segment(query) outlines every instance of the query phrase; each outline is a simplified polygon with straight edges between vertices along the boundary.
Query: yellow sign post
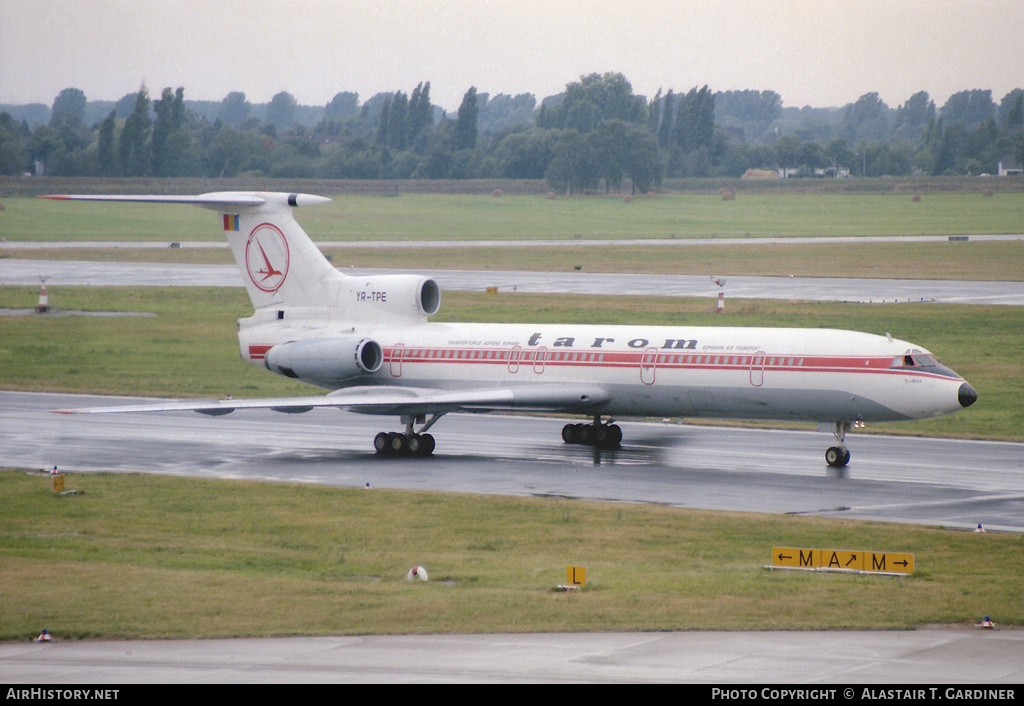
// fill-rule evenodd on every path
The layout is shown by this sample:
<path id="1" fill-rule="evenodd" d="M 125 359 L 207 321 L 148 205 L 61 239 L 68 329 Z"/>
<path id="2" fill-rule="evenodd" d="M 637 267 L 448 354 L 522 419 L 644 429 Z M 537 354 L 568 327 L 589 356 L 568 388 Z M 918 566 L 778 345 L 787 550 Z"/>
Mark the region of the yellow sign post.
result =
<path id="1" fill-rule="evenodd" d="M 65 487 L 65 478 L 64 474 L 53 474 L 51 477 L 51 492 L 56 493 L 60 493 L 64 491 Z"/>
<path id="2" fill-rule="evenodd" d="M 566 566 L 566 584 L 574 586 L 586 586 L 587 580 L 587 567 L 583 566 Z"/>
<path id="3" fill-rule="evenodd" d="M 771 568 L 823 571 L 848 571 L 866 573 L 909 574 L 914 572 L 914 555 L 907 553 L 860 551 L 787 547 L 773 547 Z"/>

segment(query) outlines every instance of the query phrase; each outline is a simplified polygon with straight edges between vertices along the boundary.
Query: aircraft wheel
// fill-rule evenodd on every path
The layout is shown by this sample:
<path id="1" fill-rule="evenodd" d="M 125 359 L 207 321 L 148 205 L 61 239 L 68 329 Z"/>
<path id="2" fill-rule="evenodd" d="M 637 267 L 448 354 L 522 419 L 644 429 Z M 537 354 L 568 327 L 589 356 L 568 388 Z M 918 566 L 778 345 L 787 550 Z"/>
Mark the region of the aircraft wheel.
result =
<path id="1" fill-rule="evenodd" d="M 618 447 L 622 438 L 621 428 L 613 424 L 611 425 L 598 425 L 594 430 L 594 438 L 592 443 L 599 448 L 610 449 Z"/>
<path id="2" fill-rule="evenodd" d="M 388 439 L 388 447 L 391 454 L 400 455 L 404 453 L 408 450 L 408 444 L 405 435 L 397 432 L 392 432 L 387 435 Z"/>
<path id="3" fill-rule="evenodd" d="M 584 425 L 579 425 L 578 434 L 578 443 L 586 445 L 593 445 L 595 442 L 595 429 L 593 425 L 586 424 Z"/>
<path id="4" fill-rule="evenodd" d="M 611 447 L 618 447 L 621 443 L 623 437 L 621 428 L 615 424 L 607 426 L 608 434 L 608 445 Z"/>
<path id="5" fill-rule="evenodd" d="M 423 457 L 431 455 L 435 447 L 435 441 L 431 434 L 414 434 L 407 438 L 407 447 L 410 454 L 416 456 Z"/>
<path id="6" fill-rule="evenodd" d="M 385 432 L 379 432 L 374 439 L 374 448 L 377 454 L 382 455 L 387 455 L 390 451 L 389 435 Z"/>
<path id="7" fill-rule="evenodd" d="M 419 435 L 420 443 L 420 449 L 417 455 L 424 456 L 428 456 L 432 455 L 436 445 L 434 437 L 431 434 L 427 433 L 425 434 Z"/>
<path id="8" fill-rule="evenodd" d="M 579 443 L 579 424 L 566 424 L 562 430 L 562 438 L 565 443 L 572 444 Z"/>
<path id="9" fill-rule="evenodd" d="M 414 455 L 421 455 L 422 443 L 422 437 L 418 434 L 413 434 L 406 438 L 407 447 L 410 454 Z"/>
<path id="10" fill-rule="evenodd" d="M 846 466 L 850 462 L 851 455 L 849 450 L 836 446 L 828 448 L 824 456 L 829 466 L 836 468 L 841 468 Z"/>

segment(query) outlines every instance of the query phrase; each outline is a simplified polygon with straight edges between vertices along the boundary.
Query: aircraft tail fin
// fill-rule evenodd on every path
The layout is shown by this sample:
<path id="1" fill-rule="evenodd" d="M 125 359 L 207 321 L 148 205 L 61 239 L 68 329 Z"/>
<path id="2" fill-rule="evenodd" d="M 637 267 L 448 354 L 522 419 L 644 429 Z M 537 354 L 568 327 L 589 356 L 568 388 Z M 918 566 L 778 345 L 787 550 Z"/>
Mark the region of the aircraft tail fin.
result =
<path id="1" fill-rule="evenodd" d="M 337 281 L 344 277 L 327 260 L 291 215 L 294 208 L 325 203 L 331 199 L 312 195 L 269 192 L 216 192 L 191 196 L 119 195 L 63 195 L 42 197 L 51 199 L 191 204 L 219 212 L 222 220 L 222 227 L 242 276 L 243 282 L 255 308 L 274 306 L 330 306 L 337 296 Z"/>

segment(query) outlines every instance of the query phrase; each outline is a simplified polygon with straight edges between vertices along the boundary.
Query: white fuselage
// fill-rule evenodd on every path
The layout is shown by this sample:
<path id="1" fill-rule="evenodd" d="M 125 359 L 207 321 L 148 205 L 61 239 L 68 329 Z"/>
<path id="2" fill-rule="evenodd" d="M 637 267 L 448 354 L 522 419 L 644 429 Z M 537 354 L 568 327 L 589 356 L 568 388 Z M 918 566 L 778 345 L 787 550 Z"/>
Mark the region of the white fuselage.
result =
<path id="1" fill-rule="evenodd" d="M 433 323 L 413 323 L 401 326 L 368 324 L 338 328 L 276 321 L 239 330 L 243 358 L 261 367 L 266 350 L 287 341 L 338 336 L 368 337 L 380 344 L 384 360 L 379 370 L 342 381 L 299 376 L 303 381 L 330 389 L 370 385 L 457 390 L 573 383 L 595 385 L 608 392 L 608 400 L 597 410 L 578 410 L 617 416 L 655 416 L 801 420 L 806 421 L 894 421 L 937 416 L 961 409 L 957 392 L 964 380 L 942 365 L 906 365 L 904 356 L 913 352 L 919 362 L 931 356 L 908 343 L 882 336 L 840 330 L 763 328 Z"/>

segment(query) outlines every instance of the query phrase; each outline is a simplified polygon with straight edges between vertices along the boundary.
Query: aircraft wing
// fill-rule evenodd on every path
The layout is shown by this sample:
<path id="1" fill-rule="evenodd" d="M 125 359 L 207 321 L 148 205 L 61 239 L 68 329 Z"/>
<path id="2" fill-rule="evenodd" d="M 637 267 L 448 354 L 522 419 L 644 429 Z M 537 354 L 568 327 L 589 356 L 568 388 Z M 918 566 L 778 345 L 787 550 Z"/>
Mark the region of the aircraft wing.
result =
<path id="1" fill-rule="evenodd" d="M 337 408 L 365 414 L 404 415 L 441 414 L 457 410 L 476 411 L 525 410 L 540 411 L 583 411 L 602 405 L 610 399 L 608 392 L 599 386 L 579 384 L 554 384 L 446 391 L 428 388 L 366 386 L 341 389 L 323 396 L 252 399 L 200 399 L 58 410 L 54 413 L 76 414 L 189 411 L 215 416 L 227 414 L 237 409 L 268 409 L 288 413 L 300 413 L 316 408 Z"/>

